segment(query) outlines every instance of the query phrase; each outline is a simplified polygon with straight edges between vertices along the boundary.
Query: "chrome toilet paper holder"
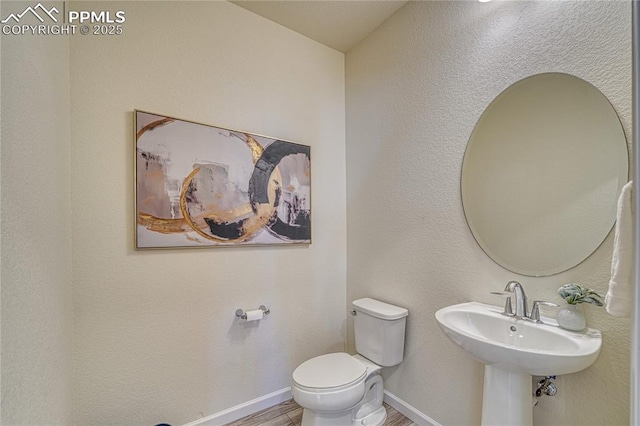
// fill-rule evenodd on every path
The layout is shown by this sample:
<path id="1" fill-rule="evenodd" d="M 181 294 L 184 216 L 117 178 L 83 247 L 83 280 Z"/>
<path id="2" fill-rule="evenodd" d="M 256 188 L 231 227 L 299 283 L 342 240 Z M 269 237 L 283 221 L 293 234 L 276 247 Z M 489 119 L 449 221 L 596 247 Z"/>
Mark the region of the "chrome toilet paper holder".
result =
<path id="1" fill-rule="evenodd" d="M 235 316 L 241 319 L 247 320 L 247 315 L 245 311 L 241 308 L 240 308 L 235 311 Z M 259 308 L 263 313 L 265 315 L 269 315 L 271 310 L 264 305 L 260 305 Z"/>

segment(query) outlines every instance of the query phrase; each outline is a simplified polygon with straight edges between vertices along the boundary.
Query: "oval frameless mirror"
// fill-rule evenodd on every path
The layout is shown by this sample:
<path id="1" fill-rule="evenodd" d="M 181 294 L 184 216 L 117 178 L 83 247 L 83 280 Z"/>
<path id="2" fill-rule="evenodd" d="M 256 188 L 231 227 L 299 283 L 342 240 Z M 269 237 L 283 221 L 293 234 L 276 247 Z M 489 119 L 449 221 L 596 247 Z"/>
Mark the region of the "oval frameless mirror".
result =
<path id="1" fill-rule="evenodd" d="M 544 73 L 523 79 L 504 90 L 484 111 L 474 128 L 465 151 L 461 176 L 462 204 L 468 224 L 479 245 L 497 263 L 510 271 L 529 276 L 546 276 L 565 271 L 581 263 L 595 251 L 610 232 L 615 221 L 617 198 L 628 177 L 628 154 L 625 134 L 616 112 L 605 96 L 591 84 L 579 78 L 564 73 Z"/>

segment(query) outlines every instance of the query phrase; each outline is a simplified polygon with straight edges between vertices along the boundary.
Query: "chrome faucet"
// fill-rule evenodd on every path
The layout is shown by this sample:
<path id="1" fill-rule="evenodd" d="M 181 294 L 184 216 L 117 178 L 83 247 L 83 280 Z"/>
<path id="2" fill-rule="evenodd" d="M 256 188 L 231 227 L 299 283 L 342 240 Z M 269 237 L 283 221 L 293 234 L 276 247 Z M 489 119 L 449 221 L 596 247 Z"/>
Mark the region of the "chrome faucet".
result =
<path id="1" fill-rule="evenodd" d="M 491 292 L 492 294 L 505 297 L 505 306 L 502 315 L 518 319 L 522 319 L 534 322 L 534 323 L 543 324 L 540 313 L 540 306 L 552 306 L 557 307 L 558 305 L 552 302 L 540 301 L 534 301 L 533 304 L 531 314 L 528 313 L 528 304 L 526 295 L 524 289 L 520 283 L 516 281 L 510 281 L 505 288 L 505 291 L 509 293 L 496 292 Z M 510 292 L 514 295 L 516 308 L 514 313 L 512 309 L 511 297 Z"/>
<path id="2" fill-rule="evenodd" d="M 515 318 L 524 318 L 528 317 L 528 307 L 527 297 L 524 290 L 522 286 L 519 282 L 515 281 L 511 281 L 505 286 L 505 291 L 513 292 L 515 297 Z"/>

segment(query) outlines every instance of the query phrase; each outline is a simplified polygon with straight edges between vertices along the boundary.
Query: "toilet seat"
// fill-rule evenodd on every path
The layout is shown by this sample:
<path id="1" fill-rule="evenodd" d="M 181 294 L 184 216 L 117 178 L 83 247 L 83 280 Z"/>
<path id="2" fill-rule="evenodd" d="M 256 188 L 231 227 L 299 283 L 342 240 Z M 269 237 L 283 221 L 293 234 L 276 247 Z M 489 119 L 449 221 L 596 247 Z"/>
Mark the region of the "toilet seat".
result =
<path id="1" fill-rule="evenodd" d="M 306 361 L 296 368 L 292 376 L 293 382 L 298 386 L 307 390 L 330 391 L 335 391 L 352 385 L 366 378 L 367 366 L 349 354 L 340 352 L 342 353 L 333 353 L 319 356 Z"/>

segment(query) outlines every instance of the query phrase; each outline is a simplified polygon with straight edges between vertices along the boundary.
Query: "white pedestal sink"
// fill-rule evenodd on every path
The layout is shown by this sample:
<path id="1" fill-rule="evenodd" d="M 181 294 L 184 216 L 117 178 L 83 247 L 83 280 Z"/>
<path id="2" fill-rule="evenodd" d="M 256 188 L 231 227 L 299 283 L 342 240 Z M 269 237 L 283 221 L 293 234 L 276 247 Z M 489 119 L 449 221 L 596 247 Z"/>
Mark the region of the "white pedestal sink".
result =
<path id="1" fill-rule="evenodd" d="M 436 313 L 437 322 L 446 336 L 485 365 L 482 417 L 481 425 L 532 425 L 532 376 L 564 375 L 580 371 L 590 366 L 597 359 L 602 343 L 601 334 L 598 330 L 588 329 L 581 332 L 572 332 L 560 328 L 554 320 L 543 318 L 544 325 L 501 315 L 502 308 L 475 302 L 469 302 L 439 309 Z"/>

